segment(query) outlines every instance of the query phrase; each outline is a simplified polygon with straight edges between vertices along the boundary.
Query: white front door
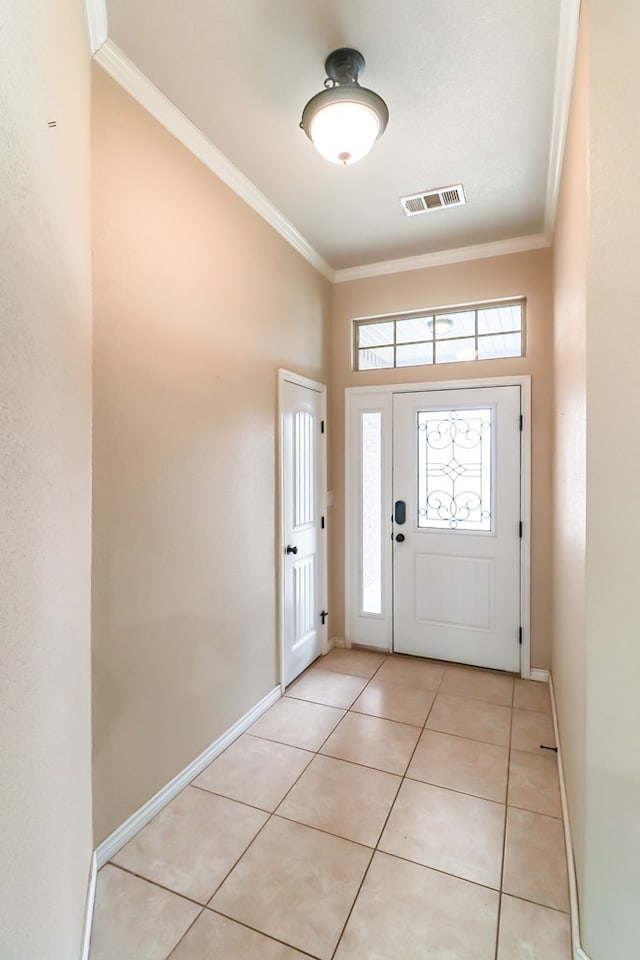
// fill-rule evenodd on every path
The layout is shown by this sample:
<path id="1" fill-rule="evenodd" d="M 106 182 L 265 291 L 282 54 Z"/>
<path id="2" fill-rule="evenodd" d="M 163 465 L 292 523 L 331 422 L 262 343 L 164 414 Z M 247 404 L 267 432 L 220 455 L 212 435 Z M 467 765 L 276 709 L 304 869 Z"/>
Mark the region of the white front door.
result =
<path id="1" fill-rule="evenodd" d="M 324 539 L 326 531 L 322 512 L 324 500 L 323 439 L 323 415 L 324 389 L 320 384 L 308 385 L 288 379 L 285 374 L 281 376 L 280 409 L 281 431 L 282 499 L 282 584 L 282 683 L 287 685 L 324 651 L 327 614 L 323 607 L 326 581 Z"/>
<path id="2" fill-rule="evenodd" d="M 518 672 L 520 665 L 520 388 L 516 386 L 491 387 L 394 394 L 393 403 L 393 647 L 398 652 Z"/>

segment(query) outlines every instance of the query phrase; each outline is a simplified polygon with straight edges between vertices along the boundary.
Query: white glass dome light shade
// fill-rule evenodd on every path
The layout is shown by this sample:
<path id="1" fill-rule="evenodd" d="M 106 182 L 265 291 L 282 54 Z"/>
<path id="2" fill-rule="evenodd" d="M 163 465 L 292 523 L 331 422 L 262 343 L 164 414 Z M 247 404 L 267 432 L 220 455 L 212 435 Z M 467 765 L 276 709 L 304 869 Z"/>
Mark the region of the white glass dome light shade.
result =
<path id="1" fill-rule="evenodd" d="M 369 152 L 379 135 L 380 125 L 379 118 L 368 106 L 352 101 L 343 101 L 330 104 L 320 109 L 314 116 L 310 124 L 310 137 L 319 153 L 328 160 L 337 164 L 346 164 L 358 161 Z"/>
<path id="2" fill-rule="evenodd" d="M 301 126 L 320 154 L 328 160 L 339 165 L 354 163 L 365 156 L 385 130 L 388 120 L 388 111 L 385 103 L 377 94 L 356 84 L 349 84 L 328 89 L 318 94 L 309 101 L 303 112 Z"/>

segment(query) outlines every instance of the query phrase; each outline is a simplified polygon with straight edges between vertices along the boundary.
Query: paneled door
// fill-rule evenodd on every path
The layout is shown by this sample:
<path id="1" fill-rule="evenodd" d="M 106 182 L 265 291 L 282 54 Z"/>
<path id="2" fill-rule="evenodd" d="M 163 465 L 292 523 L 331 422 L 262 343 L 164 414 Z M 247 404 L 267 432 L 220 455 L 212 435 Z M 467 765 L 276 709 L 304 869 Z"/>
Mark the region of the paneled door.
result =
<path id="1" fill-rule="evenodd" d="M 326 584 L 324 537 L 325 527 L 323 508 L 325 492 L 323 444 L 324 436 L 323 408 L 324 400 L 324 386 L 282 372 L 280 388 L 282 552 L 282 683 L 287 685 L 324 651 L 327 613 L 324 608 Z"/>
<path id="2" fill-rule="evenodd" d="M 393 408 L 393 645 L 398 652 L 511 671 L 520 669 L 520 388 L 516 386 L 491 387 L 394 394 Z"/>

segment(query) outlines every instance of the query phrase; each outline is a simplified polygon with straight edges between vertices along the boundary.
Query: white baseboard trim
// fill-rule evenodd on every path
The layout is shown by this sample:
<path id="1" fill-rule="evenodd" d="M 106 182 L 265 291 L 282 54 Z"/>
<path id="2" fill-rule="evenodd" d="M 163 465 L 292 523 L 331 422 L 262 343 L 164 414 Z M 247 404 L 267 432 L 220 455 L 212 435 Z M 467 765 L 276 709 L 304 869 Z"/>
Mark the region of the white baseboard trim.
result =
<path id="1" fill-rule="evenodd" d="M 549 683 L 550 681 L 550 671 L 546 669 L 536 668 L 530 668 L 529 679 L 535 681 Z"/>
<path id="2" fill-rule="evenodd" d="M 590 960 L 580 944 L 580 923 L 574 853 L 570 825 L 565 781 L 554 688 L 552 675 L 547 671 L 549 678 L 549 683 L 554 731 L 558 750 L 557 754 L 563 826 L 564 826 L 565 844 L 569 889 L 571 936 L 574 960 Z"/>
<path id="3" fill-rule="evenodd" d="M 182 790 L 271 706 L 282 696 L 279 685 L 271 691 L 257 704 L 141 807 L 97 847 L 95 854 L 98 869 L 104 865 Z"/>
<path id="4" fill-rule="evenodd" d="M 330 638 L 330 647 L 345 648 L 346 645 L 344 637 L 336 636 Z"/>
<path id="5" fill-rule="evenodd" d="M 85 905 L 85 910 L 82 935 L 80 960 L 89 960 L 90 943 L 95 902 L 97 875 L 97 860 L 95 851 L 92 852 Z"/>

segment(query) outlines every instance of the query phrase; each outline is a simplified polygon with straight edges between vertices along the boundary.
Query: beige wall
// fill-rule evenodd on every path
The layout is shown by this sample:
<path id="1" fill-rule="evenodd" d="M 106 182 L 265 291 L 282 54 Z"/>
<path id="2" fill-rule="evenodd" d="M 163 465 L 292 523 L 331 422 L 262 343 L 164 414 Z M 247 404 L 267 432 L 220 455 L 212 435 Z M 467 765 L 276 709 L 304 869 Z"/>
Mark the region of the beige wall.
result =
<path id="1" fill-rule="evenodd" d="M 532 666 L 546 668 L 550 666 L 550 613 L 551 603 L 550 544 L 552 368 L 552 261 L 549 249 L 443 266 L 338 284 L 334 287 L 333 308 L 331 412 L 332 484 L 335 504 L 331 518 L 332 563 L 331 568 L 331 635 L 344 636 L 344 391 L 347 386 L 403 382 L 436 381 L 529 374 L 532 378 Z M 450 364 L 440 366 L 355 372 L 351 368 L 352 322 L 354 318 L 511 297 L 527 296 L 527 357 L 503 360 Z"/>
<path id="2" fill-rule="evenodd" d="M 586 795 L 585 870 L 583 906 L 585 948 L 593 960 L 625 960 L 639 954 L 640 934 L 640 646 L 638 587 L 640 580 L 640 515 L 634 506 L 640 483 L 640 435 L 635 427 L 640 400 L 640 323 L 638 317 L 638 256 L 640 249 L 640 71 L 638 67 L 638 40 L 640 36 L 640 4 L 631 0 L 612 4 L 606 0 L 589 0 L 589 240 L 587 300 L 587 576 Z"/>
<path id="3" fill-rule="evenodd" d="M 93 148 L 95 331 L 94 628 L 94 773 L 96 842 L 109 833 L 273 688 L 276 682 L 276 457 L 277 368 L 281 366 L 327 380 L 330 291 L 328 283 L 259 217 L 98 69 L 94 76 Z"/>
<path id="4" fill-rule="evenodd" d="M 637 39 L 640 34 L 640 8 L 637 4 L 584 0 L 555 250 L 555 316 L 556 381 L 554 565 L 555 577 L 553 665 L 579 886 L 583 945 L 591 960 L 625 960 L 637 954 L 640 937 L 638 906 L 640 891 L 640 655 L 637 595 L 640 576 L 640 520 L 632 505 L 640 482 L 640 441 L 634 426 L 640 394 L 637 366 L 640 355 L 640 332 L 636 303 L 637 252 L 640 245 L 638 167 L 640 163 L 640 73 L 637 68 Z"/>
<path id="5" fill-rule="evenodd" d="M 81 0 L 4 2 L 0 11 L 0 111 L 2 134 L 0 145 L 0 485 L 0 811 L 0 954 L 4 960 L 70 960 L 79 957 L 84 906 L 91 855 L 90 684 L 90 526 L 91 332 L 89 202 L 89 141 L 90 69 L 84 10 Z"/>
<path id="6" fill-rule="evenodd" d="M 587 219 L 588 185 L 587 152 L 588 118 L 586 10 L 583 9 L 554 243 L 554 468 L 554 541 L 553 560 L 554 584 L 552 665 L 579 888 L 581 892 L 584 866 L 586 615 L 585 602 L 586 514 L 586 315 L 588 224 Z"/>

